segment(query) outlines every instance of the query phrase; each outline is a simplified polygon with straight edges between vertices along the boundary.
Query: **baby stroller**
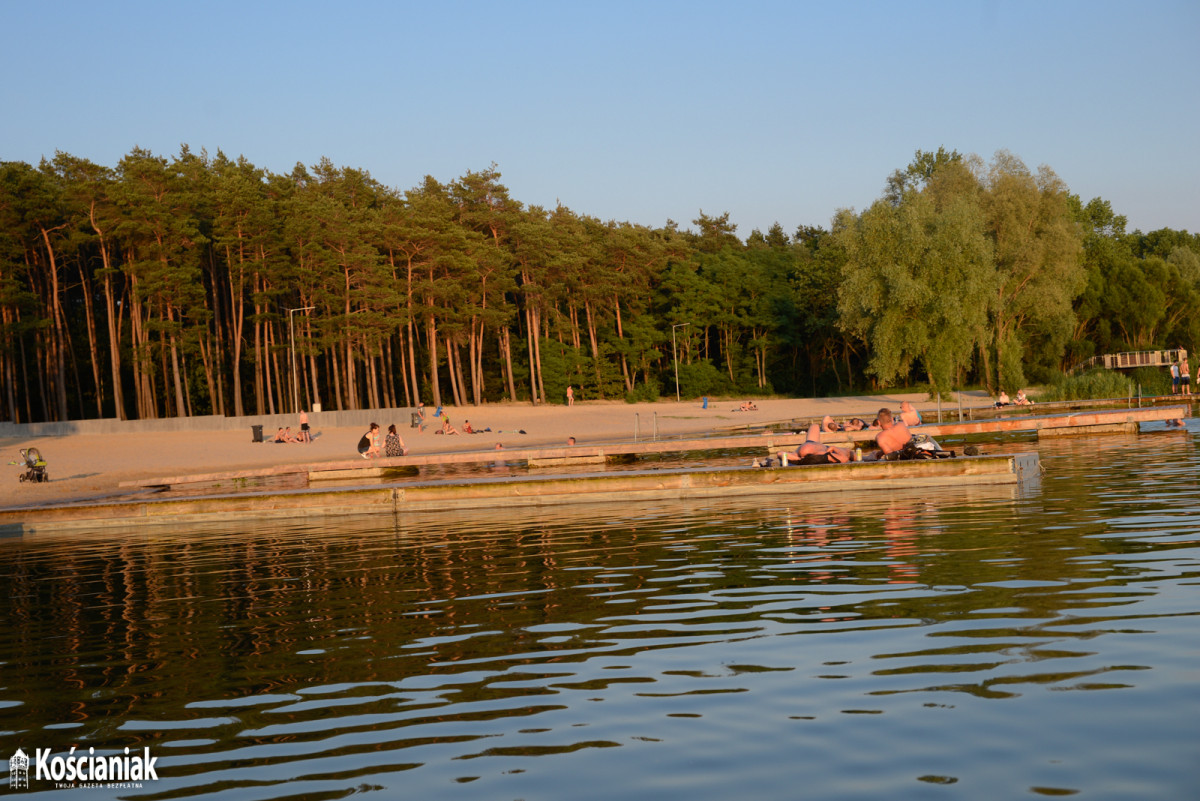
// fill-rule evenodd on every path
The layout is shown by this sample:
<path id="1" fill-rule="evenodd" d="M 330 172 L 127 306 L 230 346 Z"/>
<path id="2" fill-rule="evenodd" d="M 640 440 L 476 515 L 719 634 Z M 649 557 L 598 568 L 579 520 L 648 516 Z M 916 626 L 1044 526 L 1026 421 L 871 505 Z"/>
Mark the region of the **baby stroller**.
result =
<path id="1" fill-rule="evenodd" d="M 19 476 L 19 481 L 45 482 L 49 480 L 46 469 L 48 464 L 42 457 L 37 448 L 27 448 L 19 451 L 23 462 L 13 462 L 9 464 L 21 464 L 26 468 L 25 472 Z"/>

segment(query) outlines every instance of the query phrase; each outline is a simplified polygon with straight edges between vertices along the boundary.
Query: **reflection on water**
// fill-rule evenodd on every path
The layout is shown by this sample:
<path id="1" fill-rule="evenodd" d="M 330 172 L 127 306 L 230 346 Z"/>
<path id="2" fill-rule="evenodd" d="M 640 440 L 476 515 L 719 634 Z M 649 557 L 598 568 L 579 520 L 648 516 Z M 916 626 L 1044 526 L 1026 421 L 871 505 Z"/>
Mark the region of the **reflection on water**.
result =
<path id="1" fill-rule="evenodd" d="M 0 542 L 0 750 L 82 747 L 107 753 L 150 746 L 159 756 L 157 782 L 111 792 L 122 797 L 333 798 L 373 789 L 404 798 L 927 798 L 1081 794 L 1090 798 L 1190 798 L 1199 784 L 1196 669 L 1198 459 L 1189 434 L 1042 443 L 1046 475 L 1033 493 L 1000 488 L 684 503 L 420 517 L 319 529 L 305 526 L 29 538 Z M 32 781 L 32 790 L 54 793 L 53 783 Z"/>

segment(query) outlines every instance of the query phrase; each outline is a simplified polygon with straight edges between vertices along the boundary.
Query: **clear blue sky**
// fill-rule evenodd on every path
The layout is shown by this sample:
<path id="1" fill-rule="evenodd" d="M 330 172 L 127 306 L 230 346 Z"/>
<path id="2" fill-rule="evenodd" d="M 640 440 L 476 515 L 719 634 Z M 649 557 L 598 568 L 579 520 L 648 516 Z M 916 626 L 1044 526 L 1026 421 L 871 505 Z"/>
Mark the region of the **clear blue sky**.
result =
<path id="1" fill-rule="evenodd" d="M 580 213 L 656 226 L 729 211 L 741 237 L 779 221 L 790 234 L 799 224 L 827 226 L 838 207 L 864 208 L 880 196 L 888 173 L 909 163 L 915 150 L 943 147 L 990 158 L 1005 148 L 1034 168 L 1046 163 L 1082 198 L 1103 197 L 1135 227 L 1200 230 L 1200 2 L 1076 2 L 997 0 L 986 2 L 574 2 L 171 2 L 0 0 L 0 160 L 37 161 L 60 150 L 113 167 L 136 145 L 169 157 L 183 145 L 245 158 L 277 173 L 327 157 L 337 165 L 364 168 L 385 185 L 407 190 L 428 174 L 444 182 L 496 163 L 516 200 L 551 207 L 559 201 Z"/>

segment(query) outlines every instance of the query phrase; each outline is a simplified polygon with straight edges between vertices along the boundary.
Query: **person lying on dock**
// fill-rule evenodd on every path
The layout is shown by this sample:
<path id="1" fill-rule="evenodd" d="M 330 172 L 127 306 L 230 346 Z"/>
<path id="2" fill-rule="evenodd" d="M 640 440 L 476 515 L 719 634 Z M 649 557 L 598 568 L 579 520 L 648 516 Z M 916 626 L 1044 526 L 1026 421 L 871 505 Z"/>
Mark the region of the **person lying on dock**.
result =
<path id="1" fill-rule="evenodd" d="M 842 425 L 842 431 L 858 431 L 865 430 L 869 427 L 866 421 L 861 418 L 856 417 L 849 420 Z"/>
<path id="2" fill-rule="evenodd" d="M 921 415 L 913 406 L 910 402 L 904 400 L 901 404 L 900 420 L 907 426 L 914 426 L 921 425 L 922 421 Z"/>
<path id="3" fill-rule="evenodd" d="M 853 460 L 853 451 L 842 447 L 825 445 L 821 441 L 821 425 L 813 423 L 808 430 L 806 440 L 796 451 L 797 464 L 801 465 L 846 463 Z M 782 463 L 783 454 L 779 456 Z"/>

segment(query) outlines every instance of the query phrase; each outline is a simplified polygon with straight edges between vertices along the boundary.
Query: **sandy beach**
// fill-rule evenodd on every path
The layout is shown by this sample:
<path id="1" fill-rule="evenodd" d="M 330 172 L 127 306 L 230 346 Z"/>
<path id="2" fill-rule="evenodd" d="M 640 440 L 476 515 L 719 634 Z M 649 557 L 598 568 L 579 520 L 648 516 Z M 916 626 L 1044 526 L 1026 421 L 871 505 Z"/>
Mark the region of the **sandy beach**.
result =
<path id="1" fill-rule="evenodd" d="M 734 433 L 741 428 L 810 420 L 828 414 L 838 417 L 874 415 L 880 407 L 896 408 L 907 399 L 923 412 L 937 410 L 924 393 L 898 394 L 859 397 L 755 400 L 757 411 L 737 411 L 740 400 L 712 400 L 706 410 L 699 401 L 629 404 L 622 402 L 581 402 L 573 406 L 509 404 L 444 409 L 454 426 L 461 431 L 467 419 L 476 430 L 492 429 L 482 434 L 450 436 L 435 434 L 436 425 L 428 425 L 422 433 L 409 427 L 407 414 L 401 419 L 377 419 L 383 429 L 394 422 L 412 455 L 494 449 L 499 442 L 506 448 L 562 446 L 573 435 L 579 444 L 633 441 L 636 426 L 642 439 L 650 439 L 656 427 L 659 439 Z M 344 461 L 356 457 L 356 445 L 363 431 L 358 428 L 322 428 L 316 420 L 312 444 L 254 443 L 249 430 L 187 431 L 164 433 L 87 434 L 0 440 L 5 463 L 19 460 L 19 448 L 37 447 L 48 464 L 49 483 L 19 482 L 24 467 L 9 465 L 7 478 L 0 477 L 0 508 L 30 507 L 76 499 L 99 498 L 130 492 L 119 484 L 138 479 L 206 473 L 277 465 Z"/>

